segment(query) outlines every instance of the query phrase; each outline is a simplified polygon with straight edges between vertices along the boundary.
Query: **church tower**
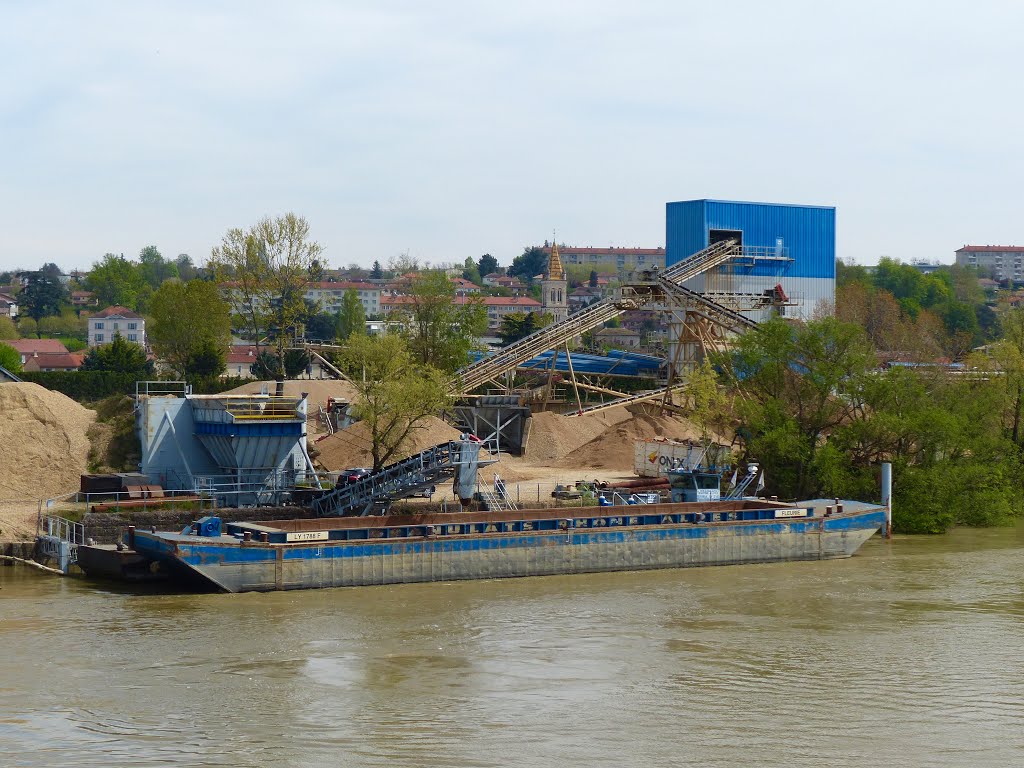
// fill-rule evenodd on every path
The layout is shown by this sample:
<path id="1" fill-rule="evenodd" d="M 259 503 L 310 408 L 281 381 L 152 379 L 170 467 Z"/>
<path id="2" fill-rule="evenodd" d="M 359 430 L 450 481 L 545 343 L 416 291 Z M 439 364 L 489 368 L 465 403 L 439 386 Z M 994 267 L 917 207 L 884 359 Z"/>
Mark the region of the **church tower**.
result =
<path id="1" fill-rule="evenodd" d="M 541 284 L 542 307 L 541 311 L 552 316 L 555 323 L 565 320 L 568 316 L 567 293 L 567 283 L 563 266 L 559 255 L 557 243 L 553 241 L 546 274 Z"/>

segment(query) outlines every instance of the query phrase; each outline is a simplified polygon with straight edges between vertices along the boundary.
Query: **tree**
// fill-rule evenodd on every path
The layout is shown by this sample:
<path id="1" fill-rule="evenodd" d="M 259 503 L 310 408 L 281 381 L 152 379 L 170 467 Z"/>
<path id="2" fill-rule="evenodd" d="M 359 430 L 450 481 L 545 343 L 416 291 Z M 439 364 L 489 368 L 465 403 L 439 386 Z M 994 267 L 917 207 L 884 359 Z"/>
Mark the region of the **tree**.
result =
<path id="1" fill-rule="evenodd" d="M 219 281 L 226 284 L 232 308 L 242 321 L 258 348 L 261 335 L 269 330 L 273 336 L 278 367 L 275 378 L 284 378 L 284 353 L 289 344 L 289 334 L 293 335 L 308 314 L 304 296 L 309 273 L 314 261 L 319 260 L 323 249 L 317 242 L 309 239 L 310 226 L 304 218 L 291 213 L 275 218 L 265 217 L 247 230 L 230 229 L 224 237 L 220 246 L 213 249 L 210 262 Z"/>
<path id="2" fill-rule="evenodd" d="M 769 479 L 782 496 L 805 498 L 819 490 L 813 468 L 822 438 L 849 418 L 854 401 L 844 395 L 859 383 L 875 365 L 874 354 L 861 328 L 830 317 L 795 327 L 776 317 L 741 336 L 732 359 L 733 368 L 749 399 L 740 404 L 740 415 L 747 432 L 753 436 L 748 447 L 766 464 Z"/>
<path id="3" fill-rule="evenodd" d="M 316 340 L 330 342 L 335 339 L 338 320 L 337 314 L 333 315 L 325 313 L 315 313 L 307 319 L 305 327 L 305 337 L 310 340 Z"/>
<path id="4" fill-rule="evenodd" d="M 11 346 L 0 343 L 0 366 L 9 372 L 17 375 L 22 372 L 21 358 L 19 352 Z"/>
<path id="5" fill-rule="evenodd" d="M 190 255 L 186 253 L 182 253 L 176 258 L 175 263 L 179 279 L 186 282 L 196 278 L 198 276 L 196 268 L 192 261 Z"/>
<path id="6" fill-rule="evenodd" d="M 107 253 L 100 262 L 95 263 L 86 277 L 86 287 L 95 293 L 100 303 L 105 306 L 115 305 L 138 311 L 148 298 L 150 289 L 137 265 L 121 256 Z"/>
<path id="7" fill-rule="evenodd" d="M 14 340 L 19 338 L 19 334 L 14 322 L 10 317 L 2 316 L 0 319 L 0 340 Z"/>
<path id="8" fill-rule="evenodd" d="M 337 317 L 336 336 L 341 341 L 347 340 L 352 334 L 365 332 L 365 313 L 362 301 L 354 288 L 350 288 L 343 294 L 342 305 Z"/>
<path id="9" fill-rule="evenodd" d="M 283 368 L 287 378 L 297 378 L 307 371 L 311 361 L 308 352 L 304 349 L 291 348 L 285 351 L 283 361 Z"/>
<path id="10" fill-rule="evenodd" d="M 727 422 L 729 413 L 728 398 L 718 384 L 718 378 L 709 360 L 705 358 L 689 377 L 683 393 L 688 405 L 688 417 L 700 428 L 702 443 L 708 444 L 712 428 L 721 429 Z"/>
<path id="11" fill-rule="evenodd" d="M 226 348 L 212 339 L 205 339 L 196 344 L 190 352 L 184 366 L 182 378 L 186 381 L 198 381 L 216 378 L 226 371 Z"/>
<path id="12" fill-rule="evenodd" d="M 554 317 L 547 313 L 536 312 L 520 313 L 507 313 L 502 319 L 498 332 L 503 344 L 507 345 L 519 340 L 550 324 Z"/>
<path id="13" fill-rule="evenodd" d="M 415 358 L 422 364 L 432 366 L 447 372 L 451 372 L 468 363 L 469 353 L 477 344 L 477 337 L 484 333 L 487 327 L 486 307 L 480 297 L 456 297 L 454 285 L 443 272 L 434 270 L 420 274 L 413 280 L 410 292 L 411 302 L 403 312 L 403 333 Z"/>
<path id="14" fill-rule="evenodd" d="M 379 260 L 374 260 L 370 274 L 370 278 L 374 280 L 379 280 L 383 279 L 383 270 Z"/>
<path id="15" fill-rule="evenodd" d="M 532 283 L 534 277 L 546 272 L 548 263 L 548 256 L 542 248 L 535 246 L 525 248 L 523 253 L 515 258 L 507 271 L 510 276 L 516 276 L 528 283 Z"/>
<path id="16" fill-rule="evenodd" d="M 179 277 L 178 269 L 175 262 L 163 258 L 156 246 L 148 245 L 141 250 L 139 256 L 139 270 L 143 279 L 152 290 L 157 290 L 165 280 Z"/>
<path id="17" fill-rule="evenodd" d="M 484 277 L 499 271 L 499 265 L 497 259 L 488 253 L 484 253 L 479 259 L 477 263 L 477 269 L 480 276 Z"/>
<path id="18" fill-rule="evenodd" d="M 82 370 L 89 371 L 104 371 L 139 375 L 146 376 L 151 374 L 152 366 L 147 360 L 146 351 L 139 345 L 128 341 L 116 332 L 111 343 L 93 347 L 85 357 L 82 366 Z"/>
<path id="19" fill-rule="evenodd" d="M 589 287 L 593 288 L 597 288 L 599 284 L 599 277 L 596 269 L 592 269 L 590 273 L 588 283 Z"/>
<path id="20" fill-rule="evenodd" d="M 309 279 L 314 282 L 319 282 L 323 281 L 324 275 L 324 266 L 319 259 L 313 259 L 308 269 Z"/>
<path id="21" fill-rule="evenodd" d="M 206 370 L 211 366 L 210 349 L 225 350 L 230 343 L 231 327 L 229 307 L 213 283 L 197 280 L 186 282 L 172 281 L 164 282 L 153 295 L 151 302 L 151 315 L 147 330 L 147 335 L 156 355 L 167 363 L 180 377 L 187 378 L 198 369 Z"/>
<path id="22" fill-rule="evenodd" d="M 42 270 L 28 273 L 24 276 L 27 282 L 24 288 L 19 294 L 19 303 L 23 305 L 25 314 L 38 322 L 43 317 L 60 314 L 61 308 L 67 297 L 67 290 L 59 278 L 50 271 Z"/>
<path id="23" fill-rule="evenodd" d="M 464 264 L 464 268 L 462 274 L 462 278 L 477 285 L 482 285 L 482 276 L 474 261 L 471 257 L 466 257 Z"/>
<path id="24" fill-rule="evenodd" d="M 370 451 L 373 458 L 373 470 L 379 470 L 395 459 L 414 431 L 420 428 L 426 418 L 439 412 L 450 403 L 442 373 L 435 368 L 418 363 L 404 340 L 396 335 L 372 337 L 356 334 L 351 336 L 339 359 L 342 368 L 354 383 L 359 396 L 354 407 L 355 416 L 365 423 L 370 435 Z"/>

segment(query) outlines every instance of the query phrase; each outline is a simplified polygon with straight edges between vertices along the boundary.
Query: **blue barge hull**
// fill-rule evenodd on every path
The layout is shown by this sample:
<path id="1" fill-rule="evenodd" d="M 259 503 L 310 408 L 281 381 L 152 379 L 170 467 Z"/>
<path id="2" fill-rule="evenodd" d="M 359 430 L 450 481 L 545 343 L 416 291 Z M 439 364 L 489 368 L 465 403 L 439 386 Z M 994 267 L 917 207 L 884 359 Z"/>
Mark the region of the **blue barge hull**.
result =
<path id="1" fill-rule="evenodd" d="M 176 577 L 229 592 L 262 591 L 509 577 L 843 558 L 851 556 L 885 521 L 885 507 L 846 501 L 835 511 L 826 499 L 788 505 L 749 500 L 736 502 L 542 510 L 495 513 L 468 513 L 280 521 L 261 523 L 228 523 L 223 534 L 216 518 L 198 533 L 135 532 L 130 547 Z"/>

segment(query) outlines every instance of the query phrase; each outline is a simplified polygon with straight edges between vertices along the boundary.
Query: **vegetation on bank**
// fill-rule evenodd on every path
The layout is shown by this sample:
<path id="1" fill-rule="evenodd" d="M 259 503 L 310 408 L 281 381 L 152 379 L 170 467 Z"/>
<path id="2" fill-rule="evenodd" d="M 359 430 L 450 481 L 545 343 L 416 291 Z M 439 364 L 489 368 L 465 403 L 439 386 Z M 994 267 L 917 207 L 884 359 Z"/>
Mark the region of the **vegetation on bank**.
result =
<path id="1" fill-rule="evenodd" d="M 732 414 L 748 458 L 757 458 L 765 469 L 768 492 L 784 498 L 832 497 L 878 498 L 880 462 L 894 463 L 894 527 L 906 533 L 939 533 L 957 524 L 980 526 L 1006 524 L 1021 515 L 1024 498 L 1024 438 L 1020 424 L 1024 399 L 1024 310 L 1013 310 L 1003 325 L 1021 330 L 998 341 L 991 355 L 973 355 L 962 366 L 921 362 L 880 366 L 879 353 L 864 327 L 829 317 L 798 326 L 777 318 L 740 337 L 732 353 L 718 360 L 718 369 L 734 393 L 722 414 Z"/>

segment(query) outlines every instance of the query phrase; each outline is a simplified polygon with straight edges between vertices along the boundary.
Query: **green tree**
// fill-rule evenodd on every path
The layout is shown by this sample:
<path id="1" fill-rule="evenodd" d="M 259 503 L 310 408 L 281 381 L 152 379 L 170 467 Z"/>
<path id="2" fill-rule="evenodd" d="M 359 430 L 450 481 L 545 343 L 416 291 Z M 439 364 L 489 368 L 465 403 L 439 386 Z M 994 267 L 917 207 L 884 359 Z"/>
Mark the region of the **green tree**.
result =
<path id="1" fill-rule="evenodd" d="M 179 277 L 177 266 L 175 262 L 163 258 L 156 246 L 148 245 L 141 250 L 139 256 L 139 272 L 152 291 L 158 289 L 166 280 Z"/>
<path id="2" fill-rule="evenodd" d="M 403 339 L 395 335 L 372 337 L 354 333 L 338 358 L 342 368 L 353 381 L 359 396 L 354 407 L 355 415 L 366 424 L 370 437 L 370 451 L 373 458 L 373 469 L 378 470 L 397 458 L 410 437 L 428 416 L 434 415 L 450 404 L 443 375 L 437 369 L 419 363 Z"/>
<path id="3" fill-rule="evenodd" d="M 305 329 L 305 337 L 310 340 L 316 340 L 330 342 L 335 339 L 338 322 L 338 314 L 333 315 L 325 313 L 316 313 L 307 318 Z"/>
<path id="4" fill-rule="evenodd" d="M 95 263 L 86 277 L 86 287 L 95 293 L 102 306 L 123 306 L 138 312 L 147 300 L 151 290 L 143 276 L 139 266 L 121 256 L 109 253 L 104 256 L 102 261 Z"/>
<path id="5" fill-rule="evenodd" d="M 175 263 L 179 279 L 186 282 L 198 277 L 198 271 L 192 261 L 190 255 L 186 253 L 182 253 L 176 258 Z"/>
<path id="6" fill-rule="evenodd" d="M 547 272 L 548 256 L 542 248 L 534 246 L 525 248 L 523 253 L 515 258 L 507 271 L 510 276 L 517 276 L 525 282 L 532 284 L 534 277 Z"/>
<path id="7" fill-rule="evenodd" d="M 319 260 L 323 249 L 318 243 L 309 238 L 310 226 L 306 220 L 292 212 L 275 218 L 265 217 L 247 230 L 230 229 L 224 237 L 220 246 L 213 249 L 210 264 L 218 281 L 225 285 L 233 309 L 258 347 L 262 333 L 272 332 L 278 365 L 277 378 L 284 378 L 284 350 L 290 346 L 290 337 L 303 323 L 309 312 L 304 297 L 306 285 L 313 262 Z"/>
<path id="8" fill-rule="evenodd" d="M 782 496 L 805 498 L 821 490 L 812 469 L 823 437 L 849 417 L 853 403 L 843 394 L 875 366 L 874 354 L 861 328 L 829 318 L 794 327 L 780 318 L 774 318 L 740 337 L 732 361 L 733 370 L 748 396 L 739 409 L 745 431 L 752 435 L 747 448 L 763 461 L 769 481 Z"/>
<path id="9" fill-rule="evenodd" d="M 10 317 L 2 316 L 0 319 L 0 340 L 14 340 L 19 338 L 18 330 L 14 322 Z"/>
<path id="10" fill-rule="evenodd" d="M 196 360 L 202 359 L 198 366 L 204 370 L 210 366 L 209 352 L 211 348 L 225 350 L 230 343 L 231 327 L 229 306 L 213 283 L 193 279 L 185 284 L 179 281 L 167 281 L 154 293 L 151 302 L 151 313 L 147 334 L 155 354 L 172 368 L 178 376 L 186 378 L 197 370 Z"/>
<path id="11" fill-rule="evenodd" d="M 211 337 L 200 342 L 191 350 L 185 363 L 182 378 L 186 381 L 202 381 L 216 378 L 226 371 L 226 348 Z"/>
<path id="12" fill-rule="evenodd" d="M 352 334 L 365 332 L 365 313 L 362 301 L 356 289 L 350 288 L 343 294 L 342 305 L 337 317 L 336 336 L 341 341 L 348 339 Z"/>
<path id="13" fill-rule="evenodd" d="M 128 341 L 117 332 L 110 343 L 93 347 L 85 357 L 82 366 L 83 371 L 104 371 L 137 375 L 141 377 L 151 375 L 152 367 L 147 360 L 146 351 L 139 345 Z"/>
<path id="14" fill-rule="evenodd" d="M 310 364 L 310 357 L 305 349 L 292 348 L 285 350 L 283 361 L 283 367 L 287 378 L 297 378 L 307 371 L 307 369 Z"/>
<path id="15" fill-rule="evenodd" d="M 374 280 L 382 280 L 384 275 L 382 267 L 379 261 L 375 260 L 373 263 L 372 268 L 370 274 L 370 278 Z"/>
<path id="16" fill-rule="evenodd" d="M 599 284 L 599 277 L 597 271 L 594 269 L 592 269 L 589 276 L 588 283 L 589 287 L 593 288 L 597 288 Z"/>
<path id="17" fill-rule="evenodd" d="M 502 319 L 498 332 L 503 344 L 507 345 L 519 340 L 550 324 L 553 319 L 552 315 L 540 312 L 518 313 L 506 314 Z"/>
<path id="18" fill-rule="evenodd" d="M 481 256 L 477 262 L 477 270 L 480 276 L 483 277 L 500 271 L 498 261 L 495 257 L 488 253 L 486 253 Z"/>
<path id="19" fill-rule="evenodd" d="M 412 300 L 400 319 L 404 335 L 415 358 L 423 365 L 430 365 L 446 372 L 451 372 L 468 363 L 469 352 L 477 346 L 477 338 L 487 330 L 486 308 L 480 297 L 456 298 L 454 285 L 442 271 L 433 270 L 421 274 L 413 281 L 410 293 Z"/>
<path id="20" fill-rule="evenodd" d="M 477 285 L 482 285 L 482 277 L 476 264 L 471 257 L 467 257 L 464 263 L 464 267 L 462 275 L 463 279 L 467 280 Z"/>
<path id="21" fill-rule="evenodd" d="M 59 278 L 48 271 L 39 271 L 24 274 L 27 283 L 18 296 L 19 302 L 23 307 L 25 314 L 38 322 L 43 317 L 60 314 L 62 307 L 68 296 L 67 290 Z"/>
<path id="22" fill-rule="evenodd" d="M 709 443 L 712 428 L 722 432 L 730 417 L 729 399 L 718 383 L 718 377 L 709 360 L 705 358 L 687 379 L 683 394 L 686 400 L 688 417 L 700 429 L 702 443 Z"/>
<path id="23" fill-rule="evenodd" d="M 21 360 L 19 352 L 11 346 L 0 343 L 0 366 L 13 374 L 20 374 L 22 370 Z"/>

